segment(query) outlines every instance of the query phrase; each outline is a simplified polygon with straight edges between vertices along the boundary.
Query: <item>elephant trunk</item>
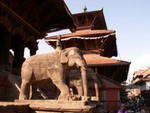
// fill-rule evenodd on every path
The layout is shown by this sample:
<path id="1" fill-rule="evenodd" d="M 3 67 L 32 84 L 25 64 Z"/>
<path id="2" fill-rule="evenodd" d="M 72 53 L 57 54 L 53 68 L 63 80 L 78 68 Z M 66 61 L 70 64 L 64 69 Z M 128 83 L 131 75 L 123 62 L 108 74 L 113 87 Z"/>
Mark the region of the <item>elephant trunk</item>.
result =
<path id="1" fill-rule="evenodd" d="M 88 96 L 88 92 L 87 81 L 86 68 L 87 67 L 82 67 L 80 68 L 82 79 L 83 87 L 83 91 L 84 97 L 87 97 Z"/>
<path id="2" fill-rule="evenodd" d="M 81 59 L 76 62 L 78 67 L 80 67 L 81 75 L 82 79 L 83 91 L 83 96 L 86 98 L 88 96 L 88 92 L 87 79 L 87 75 L 86 68 L 87 70 L 86 62 L 82 57 L 82 61 Z"/>

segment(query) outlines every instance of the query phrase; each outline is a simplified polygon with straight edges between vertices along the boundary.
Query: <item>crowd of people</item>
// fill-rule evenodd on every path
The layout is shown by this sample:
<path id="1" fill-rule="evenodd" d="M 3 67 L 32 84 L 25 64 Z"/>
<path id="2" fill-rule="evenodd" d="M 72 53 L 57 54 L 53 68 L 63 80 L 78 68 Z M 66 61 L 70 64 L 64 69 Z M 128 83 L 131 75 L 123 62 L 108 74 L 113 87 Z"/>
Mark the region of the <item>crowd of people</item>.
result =
<path id="1" fill-rule="evenodd" d="M 140 112 L 142 108 L 143 105 L 144 107 L 144 103 L 145 103 L 143 98 L 140 96 L 136 96 L 134 97 L 127 99 L 129 100 L 123 101 L 125 102 L 121 104 L 119 109 L 118 112 L 119 113 L 130 113 L 127 111 L 132 111 L 134 113 Z"/>
<path id="2" fill-rule="evenodd" d="M 118 113 L 128 113 L 127 106 L 126 105 L 122 103 L 120 106 L 119 111 L 118 109 Z"/>

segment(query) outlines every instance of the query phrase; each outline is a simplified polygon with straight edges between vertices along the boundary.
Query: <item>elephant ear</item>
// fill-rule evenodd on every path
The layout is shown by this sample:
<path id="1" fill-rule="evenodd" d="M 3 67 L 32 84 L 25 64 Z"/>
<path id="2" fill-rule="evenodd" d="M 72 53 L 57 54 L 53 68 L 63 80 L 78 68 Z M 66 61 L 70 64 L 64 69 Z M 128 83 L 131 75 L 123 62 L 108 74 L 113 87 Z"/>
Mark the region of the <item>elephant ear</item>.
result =
<path id="1" fill-rule="evenodd" d="M 66 54 L 65 53 L 61 53 L 60 63 L 62 63 L 63 64 L 68 62 L 68 59 Z"/>

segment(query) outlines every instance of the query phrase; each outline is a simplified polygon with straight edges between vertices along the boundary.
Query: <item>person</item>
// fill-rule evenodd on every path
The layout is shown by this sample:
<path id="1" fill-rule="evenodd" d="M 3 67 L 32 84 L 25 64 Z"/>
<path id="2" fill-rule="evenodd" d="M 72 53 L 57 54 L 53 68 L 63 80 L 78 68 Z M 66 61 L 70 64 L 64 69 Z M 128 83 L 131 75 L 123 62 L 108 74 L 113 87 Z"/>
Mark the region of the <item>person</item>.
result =
<path id="1" fill-rule="evenodd" d="M 128 113 L 127 109 L 125 104 L 122 103 L 120 106 L 120 110 L 119 108 L 118 113 Z"/>

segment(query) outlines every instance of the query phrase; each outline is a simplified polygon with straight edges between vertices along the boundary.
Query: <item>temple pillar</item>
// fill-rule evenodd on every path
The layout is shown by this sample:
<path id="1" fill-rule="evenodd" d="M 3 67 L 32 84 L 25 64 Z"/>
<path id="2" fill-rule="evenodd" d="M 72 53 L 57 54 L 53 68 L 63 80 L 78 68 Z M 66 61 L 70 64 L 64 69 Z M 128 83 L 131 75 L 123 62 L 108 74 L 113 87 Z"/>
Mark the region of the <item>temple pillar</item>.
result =
<path id="1" fill-rule="evenodd" d="M 27 37 L 27 41 L 25 43 L 25 47 L 27 47 L 28 48 L 30 52 L 30 56 L 35 55 L 37 50 L 38 50 L 38 46 L 39 42 L 37 40 L 34 36 L 35 35 L 32 35 Z"/>
<path id="2" fill-rule="evenodd" d="M 9 52 L 11 39 L 10 35 L 11 36 L 7 29 L 4 25 L 0 24 L 0 100 L 6 100 L 7 89 L 6 91 L 8 81 L 7 78 L 7 73 L 5 72 L 9 71 L 9 65 L 10 67 L 9 62 Z"/>
<path id="3" fill-rule="evenodd" d="M 28 47 L 28 48 L 30 51 L 30 56 L 35 55 L 37 50 L 38 50 L 38 43 L 40 42 L 36 42 L 36 39 L 34 42 L 29 44 Z"/>
<path id="4" fill-rule="evenodd" d="M 10 47 L 11 37 L 9 36 L 11 36 L 9 32 L 7 30 L 3 25 L 0 25 L 0 65 L 9 65 L 9 51 Z"/>
<path id="5" fill-rule="evenodd" d="M 14 52 L 13 68 L 13 73 L 18 74 L 16 75 L 20 75 L 21 68 L 23 61 L 24 63 L 25 58 L 24 57 L 24 53 L 25 43 L 22 37 L 20 36 L 22 35 L 17 35 L 19 34 L 15 35 L 12 37 L 11 45 L 12 49 Z"/>

